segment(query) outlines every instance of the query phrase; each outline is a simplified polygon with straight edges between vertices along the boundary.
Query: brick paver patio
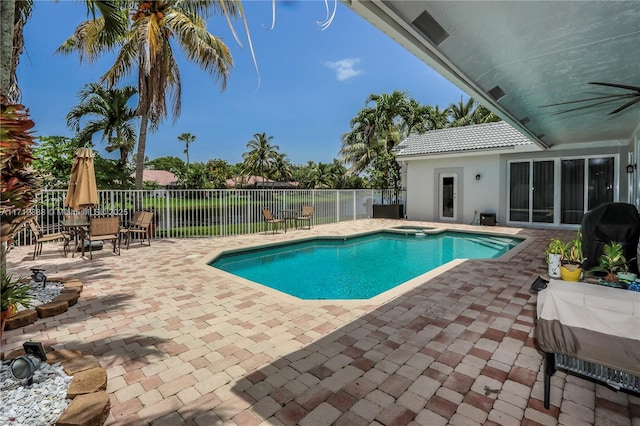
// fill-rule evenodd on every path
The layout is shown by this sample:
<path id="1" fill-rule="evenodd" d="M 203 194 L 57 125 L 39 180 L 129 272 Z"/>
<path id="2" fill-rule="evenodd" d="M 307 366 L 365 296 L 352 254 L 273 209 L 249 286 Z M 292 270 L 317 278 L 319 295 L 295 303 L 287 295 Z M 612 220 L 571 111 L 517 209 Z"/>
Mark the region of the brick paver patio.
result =
<path id="1" fill-rule="evenodd" d="M 81 299 L 64 314 L 41 320 L 25 328 L 5 332 L 2 351 L 19 348 L 25 340 L 40 341 L 55 348 L 73 349 L 96 355 L 107 372 L 112 408 L 107 424 L 202 425 L 388 425 L 590 425 L 640 425 L 640 398 L 559 371 L 552 379 L 551 409 L 543 409 L 542 358 L 531 337 L 537 297 L 528 288 L 539 274 L 545 273 L 544 251 L 551 236 L 568 240 L 576 232 L 458 225 L 454 228 L 504 232 L 529 238 L 520 250 L 502 259 L 455 262 L 384 295 L 367 301 L 302 301 L 208 267 L 206 263 L 215 251 L 318 235 L 342 235 L 407 224 L 403 221 L 371 220 L 326 225 L 284 233 L 205 239 L 158 240 L 150 247 L 134 244 L 118 258 L 107 250 L 94 252 L 94 259 L 64 257 L 50 245 L 36 261 L 31 260 L 32 247 L 16 247 L 8 255 L 8 269 L 28 276 L 29 268 L 41 267 L 47 275 L 81 279 L 85 284 Z"/>

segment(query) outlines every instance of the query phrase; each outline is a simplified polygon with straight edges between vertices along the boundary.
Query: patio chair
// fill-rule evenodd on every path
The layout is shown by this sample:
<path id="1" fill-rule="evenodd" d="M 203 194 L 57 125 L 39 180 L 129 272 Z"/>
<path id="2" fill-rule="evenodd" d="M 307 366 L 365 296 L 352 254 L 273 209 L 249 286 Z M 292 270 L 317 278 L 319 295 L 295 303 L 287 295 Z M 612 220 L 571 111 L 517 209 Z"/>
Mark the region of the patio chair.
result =
<path id="1" fill-rule="evenodd" d="M 90 259 L 92 259 L 92 242 L 99 241 L 110 241 L 113 246 L 113 253 L 120 256 L 120 244 L 121 240 L 120 235 L 120 219 L 119 215 L 114 217 L 90 218 L 88 232 L 84 237 L 82 241 L 82 254 L 84 257 L 85 247 L 85 240 L 87 240 L 90 254 Z"/>
<path id="2" fill-rule="evenodd" d="M 278 226 L 282 227 L 284 223 L 284 229 L 286 234 L 286 222 L 282 219 L 274 218 L 269 208 L 264 208 L 262 212 L 265 222 L 265 234 L 268 229 L 268 224 L 271 224 L 272 230 L 275 234 Z"/>
<path id="3" fill-rule="evenodd" d="M 303 206 L 300 215 L 296 217 L 296 228 L 299 228 L 299 222 L 303 222 L 304 224 L 305 220 L 308 224 L 308 228 L 306 229 L 311 229 L 312 219 L 313 221 L 314 207 L 312 206 Z"/>
<path id="4" fill-rule="evenodd" d="M 33 255 L 33 260 L 42 253 L 42 249 L 43 243 L 48 242 L 63 240 L 64 244 L 63 249 L 64 255 L 66 258 L 69 247 L 70 236 L 66 233 L 60 232 L 44 233 L 42 229 L 35 218 L 31 220 L 30 219 L 29 224 L 32 234 L 35 239 L 35 243 Z"/>
<path id="5" fill-rule="evenodd" d="M 146 211 L 136 211 L 127 227 L 121 228 L 120 231 L 125 237 L 127 242 L 126 248 L 129 249 L 131 239 L 134 234 L 140 236 L 140 244 L 144 244 L 145 237 L 149 246 L 150 246 L 151 234 L 151 222 L 153 221 L 154 213 Z"/>

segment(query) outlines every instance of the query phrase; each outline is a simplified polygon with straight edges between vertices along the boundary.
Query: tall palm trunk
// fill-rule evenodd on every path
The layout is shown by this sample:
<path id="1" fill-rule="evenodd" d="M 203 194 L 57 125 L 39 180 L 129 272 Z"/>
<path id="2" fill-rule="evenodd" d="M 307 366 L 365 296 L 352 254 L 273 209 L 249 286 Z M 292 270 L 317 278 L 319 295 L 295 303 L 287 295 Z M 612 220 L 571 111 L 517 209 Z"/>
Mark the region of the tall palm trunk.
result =
<path id="1" fill-rule="evenodd" d="M 141 116 L 140 128 L 139 135 L 136 162 L 135 189 L 142 189 L 145 153 L 146 140 L 148 119 L 149 119 L 149 112 L 147 109 Z"/>
<path id="2" fill-rule="evenodd" d="M 13 43 L 15 7 L 15 0 L 0 2 L 0 11 L 1 27 L 0 40 L 1 44 L 0 51 L 0 90 L 3 95 L 8 96 L 10 87 L 14 48 Z"/>

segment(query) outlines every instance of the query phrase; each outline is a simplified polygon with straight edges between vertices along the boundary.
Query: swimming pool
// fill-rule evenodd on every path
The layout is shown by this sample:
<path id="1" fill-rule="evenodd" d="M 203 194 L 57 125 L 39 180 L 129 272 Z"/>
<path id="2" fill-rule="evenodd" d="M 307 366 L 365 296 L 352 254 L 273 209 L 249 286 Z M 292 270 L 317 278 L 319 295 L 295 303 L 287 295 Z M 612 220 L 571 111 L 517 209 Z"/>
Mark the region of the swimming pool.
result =
<path id="1" fill-rule="evenodd" d="M 447 232 L 417 236 L 414 233 L 382 232 L 349 238 L 321 238 L 239 251 L 224 253 L 209 263 L 209 265 L 302 299 L 310 300 L 325 299 L 368 299 L 455 259 L 500 257 L 523 240 L 517 238 L 457 232 Z"/>

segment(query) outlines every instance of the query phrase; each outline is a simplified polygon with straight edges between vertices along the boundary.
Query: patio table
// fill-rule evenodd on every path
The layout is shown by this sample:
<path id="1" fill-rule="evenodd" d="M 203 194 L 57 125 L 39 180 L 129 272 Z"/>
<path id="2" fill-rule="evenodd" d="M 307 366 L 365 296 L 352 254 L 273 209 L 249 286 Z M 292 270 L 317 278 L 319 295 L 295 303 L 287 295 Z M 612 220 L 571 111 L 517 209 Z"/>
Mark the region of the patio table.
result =
<path id="1" fill-rule="evenodd" d="M 78 244 L 81 239 L 83 241 L 89 226 L 89 221 L 87 217 L 82 219 L 65 219 L 60 222 L 62 228 L 68 232 L 73 236 L 74 241 L 74 245 L 72 257 L 74 257 L 78 249 Z"/>
<path id="2" fill-rule="evenodd" d="M 284 209 L 279 211 L 281 215 L 281 217 L 284 221 L 285 225 L 285 234 L 286 232 L 288 227 L 288 223 L 291 221 L 295 221 L 295 220 L 298 215 L 300 211 L 297 209 Z"/>

